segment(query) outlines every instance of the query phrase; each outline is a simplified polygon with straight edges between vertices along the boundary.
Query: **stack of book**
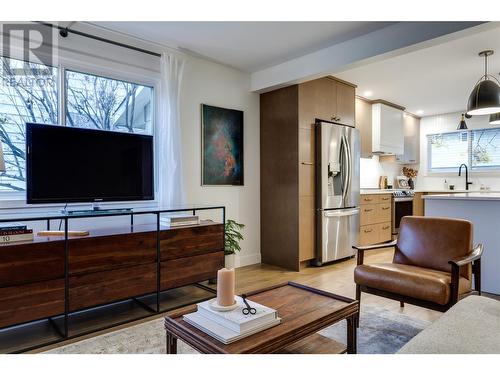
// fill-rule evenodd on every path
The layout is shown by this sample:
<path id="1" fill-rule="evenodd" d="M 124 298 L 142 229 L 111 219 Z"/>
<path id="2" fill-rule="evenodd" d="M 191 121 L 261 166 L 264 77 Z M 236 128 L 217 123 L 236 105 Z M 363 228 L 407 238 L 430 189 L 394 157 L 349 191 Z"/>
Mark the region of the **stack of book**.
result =
<path id="1" fill-rule="evenodd" d="M 4 226 L 0 226 L 0 243 L 7 243 L 21 241 L 26 241 L 33 240 L 33 229 L 28 229 L 26 225 L 14 223 L 9 225 Z"/>
<path id="2" fill-rule="evenodd" d="M 196 304 L 198 308 L 196 312 L 184 315 L 183 320 L 221 342 L 225 344 L 229 344 L 236 341 L 279 324 L 282 320 L 278 316 L 276 310 L 267 307 L 251 301 L 247 300 L 251 307 L 256 309 L 256 314 L 252 314 L 244 315 L 242 311 L 245 306 L 241 297 L 235 296 L 238 307 L 231 311 L 218 311 L 214 310 L 210 307 L 213 300 Z"/>
<path id="3" fill-rule="evenodd" d="M 165 223 L 165 224 L 171 227 L 175 227 L 189 225 L 198 225 L 199 223 L 199 217 L 197 216 L 191 215 L 193 216 L 183 216 L 167 217 L 161 220 Z"/>

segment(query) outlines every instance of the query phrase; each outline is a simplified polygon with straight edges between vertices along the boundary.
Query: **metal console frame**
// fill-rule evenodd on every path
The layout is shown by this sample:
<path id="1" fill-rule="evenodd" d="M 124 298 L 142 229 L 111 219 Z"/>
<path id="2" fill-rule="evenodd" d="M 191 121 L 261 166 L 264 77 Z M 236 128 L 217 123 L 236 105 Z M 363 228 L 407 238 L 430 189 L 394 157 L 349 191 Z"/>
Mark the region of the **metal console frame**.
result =
<path id="1" fill-rule="evenodd" d="M 182 304 L 170 309 L 161 310 L 160 306 L 161 288 L 161 277 L 160 268 L 161 264 L 160 253 L 160 231 L 161 214 L 172 213 L 190 212 L 195 216 L 197 211 L 222 210 L 222 222 L 224 226 L 223 233 L 223 242 L 225 238 L 225 232 L 226 210 L 225 206 L 187 206 L 182 208 L 172 208 L 143 210 L 135 212 L 133 210 L 120 212 L 116 210 L 99 210 L 92 212 L 77 214 L 62 213 L 58 215 L 48 216 L 33 214 L 33 216 L 23 216 L 6 218 L 0 217 L 0 223 L 17 222 L 25 222 L 46 221 L 46 229 L 50 230 L 50 226 L 52 220 L 60 220 L 64 221 L 64 297 L 63 331 L 53 319 L 62 316 L 57 315 L 25 322 L 18 323 L 0 328 L 0 332 L 17 327 L 40 321 L 47 320 L 50 324 L 52 328 L 61 338 L 40 344 L 27 347 L 20 350 L 13 351 L 12 353 L 19 353 L 58 343 L 63 341 L 132 322 L 138 320 L 145 318 L 143 317 L 129 319 L 95 329 L 86 331 L 73 335 L 69 335 L 69 315 L 80 312 L 114 304 L 115 303 L 131 300 L 150 314 L 149 316 L 164 313 L 164 312 L 183 307 L 192 303 Z M 156 294 L 156 310 L 136 298 L 153 295 L 152 293 L 136 296 L 72 311 L 69 311 L 69 240 L 68 231 L 69 221 L 75 219 L 93 218 L 121 216 L 130 216 L 130 226 L 132 230 L 134 226 L 134 216 L 139 216 L 142 215 L 156 215 L 156 262 L 157 282 L 155 294 Z M 190 284 L 215 294 L 215 290 L 200 284 Z"/>

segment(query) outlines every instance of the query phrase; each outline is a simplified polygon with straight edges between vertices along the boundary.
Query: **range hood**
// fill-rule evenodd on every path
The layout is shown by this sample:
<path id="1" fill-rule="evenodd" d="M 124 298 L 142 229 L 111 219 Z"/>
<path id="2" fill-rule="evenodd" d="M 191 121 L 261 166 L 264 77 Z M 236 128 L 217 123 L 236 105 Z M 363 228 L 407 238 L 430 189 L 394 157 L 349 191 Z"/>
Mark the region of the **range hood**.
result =
<path id="1" fill-rule="evenodd" d="M 379 155 L 404 154 L 404 134 L 403 111 L 402 109 L 382 103 L 374 103 L 372 106 L 372 154 Z"/>

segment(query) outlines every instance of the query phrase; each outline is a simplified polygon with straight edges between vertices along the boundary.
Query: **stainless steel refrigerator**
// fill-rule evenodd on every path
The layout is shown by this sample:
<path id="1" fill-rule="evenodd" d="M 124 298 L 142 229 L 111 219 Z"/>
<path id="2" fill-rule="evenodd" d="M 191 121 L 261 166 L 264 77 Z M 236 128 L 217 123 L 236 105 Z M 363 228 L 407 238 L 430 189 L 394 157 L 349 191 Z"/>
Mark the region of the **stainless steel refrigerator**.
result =
<path id="1" fill-rule="evenodd" d="M 359 227 L 360 171 L 360 146 L 359 131 L 352 127 L 339 124 L 321 121 L 315 123 L 316 139 L 316 264 L 320 265 L 324 263 L 352 256 L 354 252 L 351 246 L 357 243 Z"/>

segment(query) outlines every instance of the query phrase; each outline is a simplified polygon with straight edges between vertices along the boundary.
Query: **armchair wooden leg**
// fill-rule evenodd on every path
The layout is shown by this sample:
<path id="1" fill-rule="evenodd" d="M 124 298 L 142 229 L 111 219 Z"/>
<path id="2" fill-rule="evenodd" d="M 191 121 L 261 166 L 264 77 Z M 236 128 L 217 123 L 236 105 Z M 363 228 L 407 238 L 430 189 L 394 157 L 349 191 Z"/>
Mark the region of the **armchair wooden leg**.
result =
<path id="1" fill-rule="evenodd" d="M 474 288 L 478 294 L 478 295 L 482 295 L 481 288 L 481 259 L 476 259 L 473 264 L 474 284 Z"/>
<path id="2" fill-rule="evenodd" d="M 404 302 L 402 301 L 400 301 L 400 307 L 403 308 L 404 308 Z"/>
<path id="3" fill-rule="evenodd" d="M 359 285 L 357 283 L 356 285 L 356 299 L 359 303 L 359 309 L 361 309 L 361 290 Z M 359 328 L 359 314 L 358 317 L 355 322 L 356 324 L 356 328 Z"/>

